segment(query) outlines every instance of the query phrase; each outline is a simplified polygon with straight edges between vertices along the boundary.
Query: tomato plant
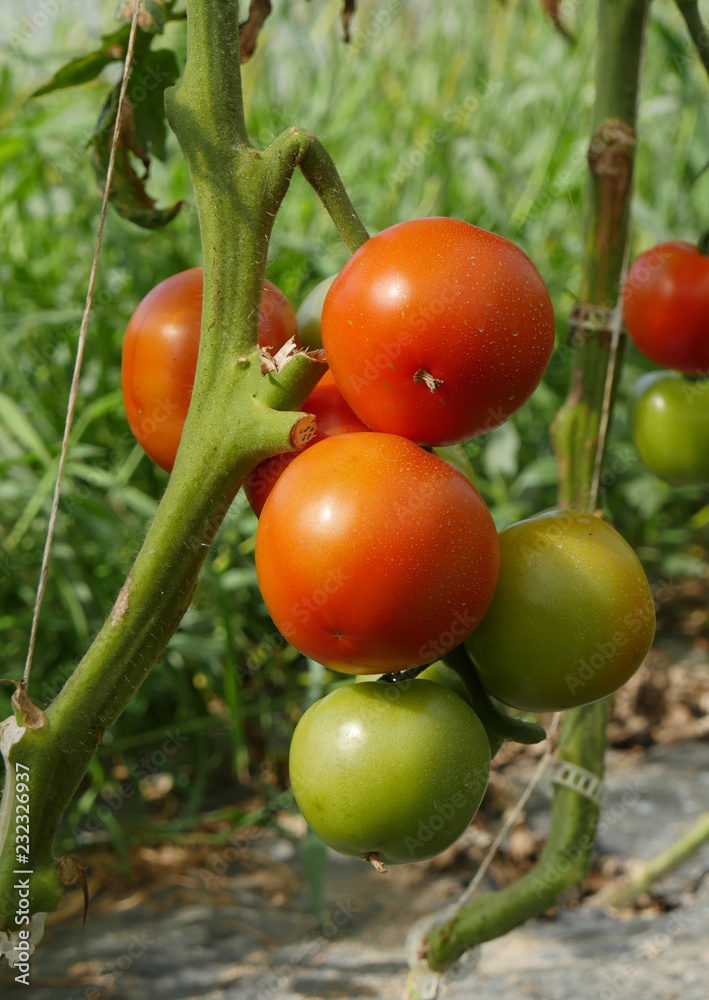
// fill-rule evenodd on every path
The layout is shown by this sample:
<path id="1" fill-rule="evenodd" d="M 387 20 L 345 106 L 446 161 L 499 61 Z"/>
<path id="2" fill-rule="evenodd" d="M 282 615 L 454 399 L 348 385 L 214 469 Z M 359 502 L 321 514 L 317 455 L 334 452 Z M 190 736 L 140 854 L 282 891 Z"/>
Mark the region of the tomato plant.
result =
<path id="1" fill-rule="evenodd" d="M 654 601 L 647 579 L 635 552 L 616 530 L 594 515 L 573 510 L 550 512 L 515 524 L 500 532 L 501 561 L 498 584 L 488 613 L 466 644 L 485 688 L 503 703 L 529 712 L 556 711 L 591 703 L 617 690 L 636 671 L 652 643 L 655 625 Z"/>
<path id="2" fill-rule="evenodd" d="M 656 246 L 642 253 L 631 265 L 623 291 L 623 305 L 625 321 L 629 334 L 640 351 L 659 366 L 689 374 L 709 374 L 709 257 L 687 241 L 671 241 Z"/>
<path id="3" fill-rule="evenodd" d="M 358 419 L 345 401 L 334 380 L 332 375 L 328 370 L 300 408 L 303 412 L 315 414 L 317 421 L 316 433 L 308 447 L 328 437 L 344 433 L 367 432 L 368 428 Z M 260 516 L 263 506 L 277 479 L 283 471 L 302 452 L 288 452 L 266 459 L 255 468 L 245 481 L 244 490 L 250 505 L 256 515 Z"/>
<path id="4" fill-rule="evenodd" d="M 444 851 L 466 829 L 479 806 L 489 779 L 490 750 L 485 730 L 468 704 L 450 690 L 423 679 L 393 684 L 377 681 L 340 687 L 310 707 L 298 723 L 292 740 L 289 762 L 291 784 L 300 809 L 312 829 L 325 843 L 342 854 L 396 864 L 422 860 Z"/>
<path id="5" fill-rule="evenodd" d="M 348 673 L 374 673 L 398 670 L 432 661 L 460 643 L 473 630 L 488 607 L 498 574 L 499 544 L 492 518 L 479 494 L 458 470 L 403 437 L 367 432 L 333 436 L 308 448 L 281 474 L 263 508 L 256 536 L 256 565 L 262 596 L 278 629 L 298 649 L 315 661 Z"/>
<path id="6" fill-rule="evenodd" d="M 512 242 L 460 220 L 445 218 L 426 218 L 397 224 L 368 240 L 346 263 L 324 300 L 321 331 L 329 365 L 342 392 L 356 414 L 371 428 L 408 437 L 422 444 L 445 445 L 459 442 L 495 428 L 521 407 L 539 384 L 551 355 L 554 339 L 554 316 L 546 286 L 530 259 Z"/>
<path id="7" fill-rule="evenodd" d="M 692 380 L 670 370 L 647 373 L 639 379 L 634 388 L 631 410 L 631 428 L 634 441 L 644 465 L 659 478 L 675 485 L 709 485 L 709 379 Z"/>
<path id="8" fill-rule="evenodd" d="M 153 461 L 168 472 L 172 470 L 189 406 L 198 356 L 202 310 L 203 272 L 201 266 L 171 276 L 153 288 L 137 307 L 129 322 L 123 343 L 122 362 L 122 389 L 127 418 L 133 434 Z M 271 281 L 266 280 L 261 305 L 258 344 L 275 352 L 297 333 L 295 313 L 282 292 Z"/>

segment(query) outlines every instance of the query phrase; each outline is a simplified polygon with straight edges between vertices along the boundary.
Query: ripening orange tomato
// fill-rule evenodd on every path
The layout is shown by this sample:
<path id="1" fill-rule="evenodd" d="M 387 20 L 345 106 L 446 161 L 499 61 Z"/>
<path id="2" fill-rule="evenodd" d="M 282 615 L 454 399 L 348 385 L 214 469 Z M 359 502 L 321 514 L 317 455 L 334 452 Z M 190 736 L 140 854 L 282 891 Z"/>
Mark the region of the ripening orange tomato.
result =
<path id="1" fill-rule="evenodd" d="M 122 391 L 128 421 L 135 437 L 153 461 L 168 472 L 172 470 L 189 406 L 198 356 L 202 310 L 203 268 L 197 267 L 172 276 L 154 287 L 137 307 L 127 327 L 122 351 Z M 297 324 L 294 311 L 281 291 L 267 279 L 262 297 L 258 343 L 274 353 L 293 336 L 297 337 Z"/>
<path id="2" fill-rule="evenodd" d="M 262 595 L 276 626 L 292 644 L 311 659 L 346 673 L 375 673 L 398 670 L 434 661 L 459 644 L 474 630 L 490 604 L 498 573 L 499 543 L 493 520 L 483 500 L 464 475 L 443 460 L 400 436 L 368 432 L 331 436 L 304 451 L 281 474 L 263 508 L 256 536 L 256 567 Z"/>

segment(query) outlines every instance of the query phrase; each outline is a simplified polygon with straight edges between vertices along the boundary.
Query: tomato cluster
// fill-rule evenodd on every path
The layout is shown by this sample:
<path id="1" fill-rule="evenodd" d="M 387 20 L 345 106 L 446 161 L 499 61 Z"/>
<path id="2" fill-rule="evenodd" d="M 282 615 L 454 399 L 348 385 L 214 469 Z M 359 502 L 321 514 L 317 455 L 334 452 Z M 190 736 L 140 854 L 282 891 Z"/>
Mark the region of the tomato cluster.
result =
<path id="1" fill-rule="evenodd" d="M 639 256 L 630 268 L 624 288 L 623 304 L 626 327 L 634 343 L 647 358 L 667 370 L 641 378 L 634 389 L 631 422 L 632 433 L 642 461 L 658 477 L 675 485 L 709 485 L 709 255 L 689 243 L 672 241 L 654 246 Z"/>
<path id="2" fill-rule="evenodd" d="M 654 607 L 646 578 L 634 553 L 613 528 L 594 516 L 564 510 L 516 524 L 499 534 L 483 499 L 465 475 L 431 450 L 465 440 L 498 426 L 525 402 L 540 382 L 554 344 L 553 314 L 546 287 L 532 262 L 510 241 L 458 220 L 435 218 L 398 224 L 367 241 L 338 274 L 318 287 L 300 310 L 303 341 L 316 346 L 321 334 L 330 370 L 302 406 L 317 417 L 317 436 L 304 450 L 263 461 L 249 476 L 245 491 L 259 520 L 255 544 L 256 569 L 263 599 L 278 629 L 304 655 L 334 670 L 367 677 L 370 683 L 341 686 L 308 709 L 296 727 L 290 757 L 291 780 L 299 806 L 312 828 L 334 849 L 381 864 L 420 860 L 444 849 L 465 829 L 480 804 L 501 730 L 489 723 L 496 710 L 473 672 L 493 699 L 514 709 L 540 712 L 586 704 L 613 692 L 638 667 L 653 637 Z M 131 321 L 123 355 L 127 407 L 137 395 L 134 360 L 147 330 L 148 345 L 163 324 L 157 305 L 171 302 L 164 296 L 143 302 Z M 195 365 L 172 352 L 152 362 L 154 381 L 178 379 L 189 397 Z M 156 396 L 145 391 L 141 413 L 155 406 Z M 173 436 L 164 467 L 173 461 L 179 434 Z M 458 675 L 439 661 L 450 654 Z M 201 302 L 192 311 L 198 329 Z"/>

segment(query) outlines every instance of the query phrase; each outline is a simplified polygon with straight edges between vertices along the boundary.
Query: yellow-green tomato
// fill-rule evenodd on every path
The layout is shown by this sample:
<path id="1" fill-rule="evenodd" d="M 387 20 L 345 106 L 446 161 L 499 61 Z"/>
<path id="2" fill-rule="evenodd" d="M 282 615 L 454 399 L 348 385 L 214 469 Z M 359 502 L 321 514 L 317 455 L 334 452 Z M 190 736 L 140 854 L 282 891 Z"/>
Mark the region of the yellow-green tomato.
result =
<path id="1" fill-rule="evenodd" d="M 594 702 L 616 691 L 637 670 L 654 640 L 655 614 L 652 594 L 643 567 L 630 546 L 615 529 L 594 515 L 566 509 L 548 513 L 515 524 L 500 532 L 501 566 L 497 587 L 487 614 L 466 643 L 483 685 L 497 700 L 520 710 L 537 712 L 562 710 Z"/>
<path id="2" fill-rule="evenodd" d="M 322 310 L 325 297 L 337 275 L 332 275 L 319 283 L 308 293 L 297 311 L 296 315 L 301 343 L 309 349 L 315 349 L 322 348 L 321 325 Z"/>
<path id="3" fill-rule="evenodd" d="M 641 458 L 646 467 L 659 478 L 674 485 L 694 485 L 701 486 L 709 484 L 709 379 L 692 380 L 676 372 L 660 371 L 646 374 L 639 379 L 634 388 L 631 409 L 631 429 L 633 438 Z"/>
<path id="4" fill-rule="evenodd" d="M 430 681 L 417 679 L 394 684 L 378 681 L 342 686 L 311 706 L 298 723 L 292 741 L 289 761 L 291 785 L 301 812 L 312 829 L 326 844 L 341 854 L 375 860 L 385 865 L 413 862 L 432 857 L 449 847 L 469 825 L 481 802 L 489 778 L 490 750 L 485 730 L 470 706 L 453 692 Z"/>

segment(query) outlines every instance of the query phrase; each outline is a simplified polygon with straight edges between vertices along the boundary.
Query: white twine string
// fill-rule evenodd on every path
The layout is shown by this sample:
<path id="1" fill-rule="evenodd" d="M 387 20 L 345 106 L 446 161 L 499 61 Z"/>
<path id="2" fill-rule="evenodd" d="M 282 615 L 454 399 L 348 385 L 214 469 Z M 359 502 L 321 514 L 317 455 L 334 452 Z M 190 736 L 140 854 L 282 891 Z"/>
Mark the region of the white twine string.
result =
<path id="1" fill-rule="evenodd" d="M 77 345 L 75 362 L 68 403 L 63 437 L 52 504 L 45 543 L 37 592 L 34 607 L 26 661 L 21 685 L 26 689 L 29 679 L 37 635 L 39 618 L 47 581 L 57 514 L 70 434 L 74 416 L 89 321 L 93 300 L 94 289 L 110 191 L 130 69 L 133 57 L 134 43 L 142 0 L 136 0 L 130 29 L 108 166 L 96 242 L 83 314 Z"/>

